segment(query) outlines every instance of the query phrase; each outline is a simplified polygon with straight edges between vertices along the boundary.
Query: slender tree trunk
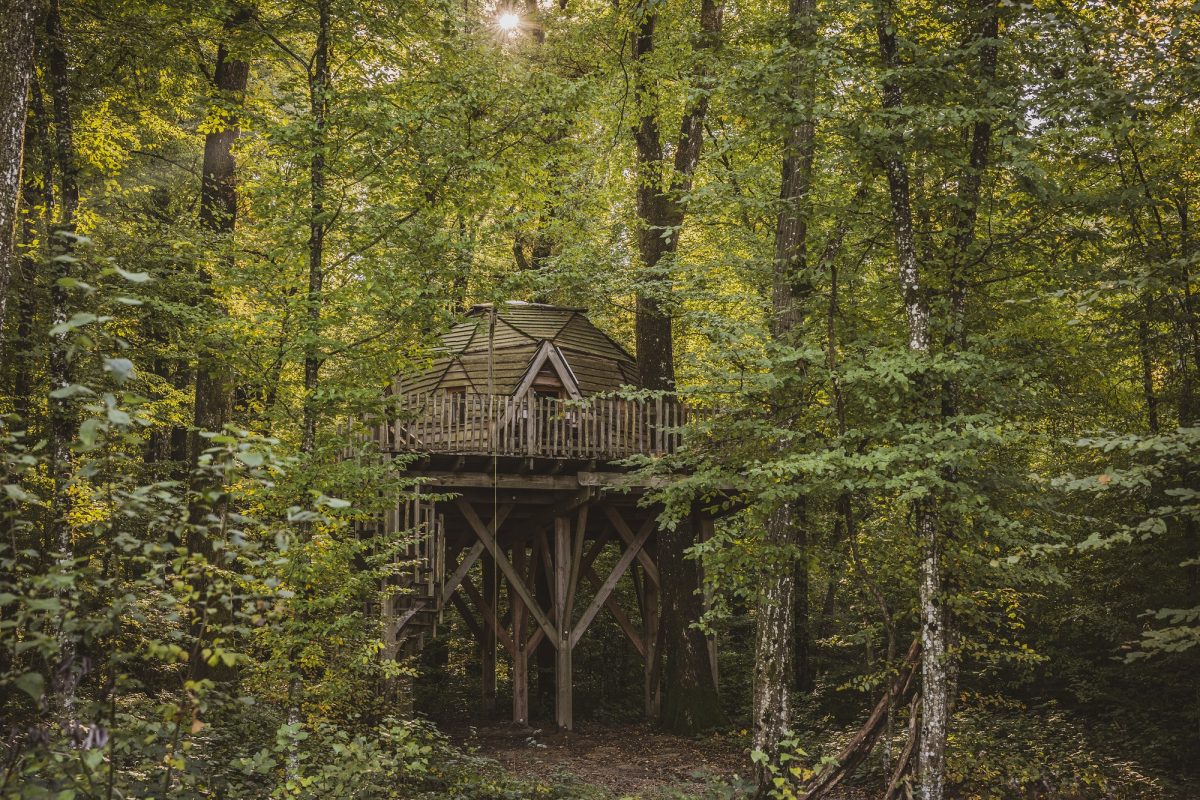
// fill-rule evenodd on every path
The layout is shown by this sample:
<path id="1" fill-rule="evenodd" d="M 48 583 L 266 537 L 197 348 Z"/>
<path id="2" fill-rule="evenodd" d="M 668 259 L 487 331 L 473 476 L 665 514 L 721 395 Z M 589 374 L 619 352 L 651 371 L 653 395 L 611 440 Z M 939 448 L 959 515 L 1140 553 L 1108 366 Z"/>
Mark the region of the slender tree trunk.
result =
<path id="1" fill-rule="evenodd" d="M 790 549 L 801 526 L 802 511 L 798 508 L 799 502 L 781 502 L 770 511 L 766 523 L 765 544 L 779 551 L 770 555 L 770 567 L 757 607 L 753 687 L 753 748 L 769 757 L 767 764 L 757 764 L 755 770 L 759 796 L 765 796 L 772 784 L 773 768 L 777 767 L 780 743 L 790 726 L 792 665 L 794 644 L 796 576 Z"/>
<path id="2" fill-rule="evenodd" d="M 953 636 L 944 602 L 947 586 L 942 564 L 943 539 L 960 520 L 941 519 L 938 497 L 933 492 L 913 502 L 913 516 L 922 554 L 918 573 L 922 652 L 922 716 L 917 759 L 922 800 L 941 800 L 944 796 L 945 748 L 957 671 L 951 661 L 949 644 Z M 884 110 L 890 112 L 891 142 L 885 161 L 901 290 L 908 324 L 910 351 L 928 356 L 932 353 L 930 314 L 916 253 L 903 132 L 897 112 L 903 110 L 904 98 L 896 73 L 899 62 L 893 0 L 879 0 L 877 34 L 885 76 L 881 89 Z M 965 314 L 966 282 L 964 272 L 975 238 L 975 224 L 982 178 L 988 164 L 992 124 L 984 117 L 973 126 L 968 167 L 960 178 L 949 258 L 951 308 L 946 345 L 953 351 L 965 347 Z M 995 71 L 998 19 L 995 0 L 983 0 L 975 8 L 980 23 L 974 34 L 980 42 L 979 97 L 985 103 Z M 957 384 L 943 385 L 939 405 L 937 388 L 926 378 L 915 385 L 917 419 L 933 420 L 938 414 L 943 425 L 958 412 Z"/>
<path id="3" fill-rule="evenodd" d="M 648 75 L 645 62 L 654 50 L 657 13 L 654 3 L 644 2 L 638 6 L 633 51 L 637 95 L 641 109 L 634 133 L 638 177 L 637 210 L 640 224 L 638 246 L 641 267 L 636 302 L 635 333 L 640 381 L 645 388 L 670 391 L 675 382 L 671 315 L 669 311 L 670 275 L 685 211 L 678 198 L 688 191 L 701 153 L 710 79 L 705 65 L 696 78 L 701 91 L 685 110 L 672 163 L 667 161 L 662 145 L 654 77 Z M 685 557 L 686 549 L 693 544 L 697 528 L 689 521 L 661 534 L 658 549 L 663 581 L 661 636 L 663 640 L 662 725 L 669 730 L 687 733 L 721 724 L 724 720 L 712 674 L 704 635 L 692 626 L 703 613 L 698 565 Z M 722 0 L 702 0 L 700 14 L 701 32 L 695 46 L 698 51 L 713 53 L 719 44 L 724 6 Z"/>
<path id="4" fill-rule="evenodd" d="M 989 112 L 992 101 L 990 96 L 996 71 L 999 20 L 997 0 L 976 0 L 973 6 L 974 42 L 979 44 L 975 92 L 978 107 L 984 111 L 972 126 L 966 167 L 959 177 L 951 244 L 953 249 L 949 256 L 950 318 L 945 338 L 945 351 L 950 354 L 961 354 L 967 350 L 967 305 L 968 268 L 975 258 L 976 227 L 983 177 L 989 165 L 993 126 Z M 946 644 L 946 715 L 948 725 L 958 692 L 959 661 L 958 656 L 959 631 L 951 609 L 943 606 L 942 622 Z M 944 427 L 957 426 L 956 418 L 961 412 L 961 389 L 957 379 L 945 379 L 942 389 L 942 423 Z M 939 522 L 945 543 L 957 541 L 959 530 L 971 523 L 959 514 L 951 514 L 943 510 Z M 951 594 L 959 590 L 957 578 L 951 571 L 942 579 L 942 595 Z M 957 470 L 950 466 L 942 472 L 947 486 L 959 481 Z"/>
<path id="5" fill-rule="evenodd" d="M 11 279 L 17 267 L 17 220 L 22 188 L 22 171 L 28 96 L 34 69 L 34 27 L 37 4 L 29 0 L 0 0 L 0 18 L 4 32 L 0 39 L 0 119 L 0 338 L 4 332 L 7 313 L 7 300 Z"/>
<path id="6" fill-rule="evenodd" d="M 913 501 L 913 517 L 922 553 L 918 573 L 921 634 L 922 717 L 918 764 L 920 775 L 920 793 L 923 800 L 941 800 L 944 796 L 944 767 L 949 708 L 947 681 L 947 642 L 942 601 L 941 547 L 936 498 L 931 494 Z M 886 156 L 885 167 L 888 180 L 893 234 L 897 255 L 900 286 L 908 325 L 908 349 L 927 356 L 932 352 L 929 312 L 916 255 L 908 171 L 904 155 L 903 133 L 898 120 L 892 123 L 890 149 Z M 899 64 L 892 0 L 880 0 L 878 7 L 877 34 L 886 75 L 882 87 L 883 108 L 893 114 L 903 109 L 903 96 L 896 74 Z M 915 390 L 918 417 L 928 418 L 932 387 L 926 379 Z"/>
<path id="7" fill-rule="evenodd" d="M 29 117 L 24 138 L 24 171 L 22 179 L 22 236 L 26 249 L 21 254 L 19 262 L 20 290 L 17 303 L 18 314 L 12 356 L 14 373 L 12 380 L 14 407 L 18 415 L 28 423 L 31 410 L 30 402 L 33 391 L 33 377 L 39 350 L 39 337 L 35 335 L 35 318 L 42 294 L 38 277 L 41 266 L 48 262 L 45 240 L 54 203 L 53 173 L 54 161 L 50 143 L 49 123 L 39 83 L 35 76 L 30 85 Z"/>
<path id="8" fill-rule="evenodd" d="M 46 49 L 54 128 L 54 159 L 59 181 L 58 216 L 50 223 L 49 250 L 53 256 L 68 256 L 73 248 L 74 217 L 79 203 L 77 158 L 73 142 L 68 65 L 58 0 L 51 0 L 46 16 Z M 48 411 L 50 469 L 54 484 L 53 507 L 50 516 L 51 546 L 57 546 L 62 563 L 67 564 L 74 559 L 74 545 L 68 520 L 71 504 L 68 488 L 73 472 L 73 461 L 70 446 L 75 430 L 75 415 L 69 398 L 50 396 Z M 56 671 L 55 696 L 60 706 L 60 716 L 64 729 L 73 737 L 80 732 L 75 705 L 75 690 L 81 675 L 76 643 L 65 636 L 60 641 L 60 666 Z M 50 343 L 49 376 L 52 389 L 62 389 L 73 383 L 67 334 L 58 334 Z M 69 296 L 58 281 L 71 277 L 71 260 L 64 257 L 51 260 L 55 266 L 52 284 L 52 320 L 56 326 L 70 317 Z"/>
<path id="9" fill-rule="evenodd" d="M 318 389 L 321 360 L 319 344 L 323 282 L 324 239 L 326 231 L 325 209 L 326 165 L 326 127 L 331 74 L 329 65 L 330 31 L 330 0 L 319 0 L 317 41 L 309 83 L 312 132 L 311 141 L 308 265 L 308 287 L 306 299 L 307 335 L 304 362 L 304 400 L 301 451 L 311 453 L 315 446 L 317 423 L 316 393 Z"/>
<path id="10" fill-rule="evenodd" d="M 789 727 L 792 683 L 802 690 L 808 681 L 808 562 L 803 551 L 806 546 L 802 501 L 781 502 L 768 513 L 765 543 L 770 552 L 770 566 L 756 616 L 756 650 L 753 712 L 754 746 L 770 758 L 755 771 L 760 796 L 770 789 L 773 769 L 778 767 L 779 744 Z M 808 270 L 808 226 L 811 206 L 809 199 L 814 164 L 816 125 L 813 104 L 815 85 L 810 60 L 816 39 L 815 0 L 790 0 L 788 18 L 790 105 L 797 109 L 784 144 L 780 194 L 781 205 L 776 228 L 773 264 L 771 337 L 784 348 L 794 345 L 796 333 L 804 318 L 804 303 L 811 295 L 813 285 Z M 797 414 L 795 383 L 777 391 L 771 401 L 776 426 L 787 426 Z"/>
<path id="11" fill-rule="evenodd" d="M 547 229 L 558 213 L 558 203 L 550 198 L 542 204 L 541 213 L 532 239 L 529 257 L 525 256 L 524 249 L 528 239 L 524 232 L 518 232 L 514 241 L 514 255 L 520 269 L 538 272 L 546 269 L 548 260 L 553 253 L 555 242 Z M 525 19 L 529 26 L 529 32 L 540 51 L 545 42 L 545 33 L 539 21 L 540 11 L 537 0 L 525 0 Z M 568 135 L 568 126 L 547 118 L 549 129 L 546 133 L 546 146 L 553 149 Z M 552 187 L 563 180 L 562 168 L 556 162 L 550 165 L 550 183 Z M 543 284 L 530 299 L 534 302 L 543 303 L 550 302 Z M 539 646 L 539 654 L 544 650 Z"/>

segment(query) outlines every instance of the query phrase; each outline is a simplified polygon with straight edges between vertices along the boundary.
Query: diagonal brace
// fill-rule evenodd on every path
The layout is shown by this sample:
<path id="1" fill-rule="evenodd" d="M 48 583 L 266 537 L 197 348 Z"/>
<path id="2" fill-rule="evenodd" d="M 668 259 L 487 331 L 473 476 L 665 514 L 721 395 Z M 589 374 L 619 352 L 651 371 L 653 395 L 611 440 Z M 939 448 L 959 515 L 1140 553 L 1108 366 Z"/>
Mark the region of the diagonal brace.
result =
<path id="1" fill-rule="evenodd" d="M 545 613 L 535 601 L 525 582 L 517 573 L 505 555 L 501 552 L 491 531 L 486 528 L 472 505 L 461 497 L 455 501 L 465 518 L 496 563 L 531 614 L 551 641 L 556 641 L 553 626 Z"/>
<path id="2" fill-rule="evenodd" d="M 624 574 L 647 540 L 654 529 L 653 518 L 645 522 L 637 535 L 627 548 L 607 578 L 604 582 L 572 631 L 570 639 L 571 648 L 575 646 L 600 609 L 611 594 L 620 578 Z"/>

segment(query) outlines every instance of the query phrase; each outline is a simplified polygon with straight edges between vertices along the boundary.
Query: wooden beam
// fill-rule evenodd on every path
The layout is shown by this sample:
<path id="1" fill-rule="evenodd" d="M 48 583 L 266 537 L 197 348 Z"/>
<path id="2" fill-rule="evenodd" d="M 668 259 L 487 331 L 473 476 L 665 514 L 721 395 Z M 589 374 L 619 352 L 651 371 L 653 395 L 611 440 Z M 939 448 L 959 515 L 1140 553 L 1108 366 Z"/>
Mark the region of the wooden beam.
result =
<path id="1" fill-rule="evenodd" d="M 492 533 L 485 527 L 471 504 L 460 498 L 456 502 L 460 510 L 497 564 L 535 620 L 551 639 L 554 640 L 554 629 L 544 611 L 538 606 L 524 581 L 498 547 Z"/>
<path id="2" fill-rule="evenodd" d="M 615 508 L 610 505 L 605 504 L 605 512 L 613 526 L 624 541 L 628 544 L 632 543 L 635 539 L 634 533 Z M 639 549 L 637 557 L 647 576 L 656 586 L 661 587 L 659 572 L 652 558 L 643 549 Z M 653 520 L 647 520 L 646 524 L 653 525 Z"/>
<path id="3" fill-rule="evenodd" d="M 420 471 L 411 467 L 408 474 L 425 482 L 425 486 L 444 488 L 533 489 L 567 490 L 588 487 L 634 490 L 641 488 L 665 488 L 674 480 L 671 476 L 657 476 L 652 479 L 640 478 L 631 473 L 586 471 L 562 474 L 528 474 L 480 472 L 437 470 Z M 528 459 L 521 462 L 528 468 Z"/>
<path id="4" fill-rule="evenodd" d="M 523 583 L 527 573 L 527 560 L 524 543 L 519 542 L 514 545 L 512 553 L 516 569 L 510 564 L 509 569 L 519 582 L 509 582 L 509 603 L 512 613 L 512 639 L 515 645 L 512 654 L 512 673 L 513 723 L 522 726 L 528 726 L 529 695 L 528 688 L 528 656 L 532 649 L 526 646 L 525 635 L 526 622 L 525 617 L 527 607 L 524 601 L 529 594 L 527 590 L 522 594 L 518 587 L 524 588 Z M 508 564 L 507 559 L 503 560 L 503 554 L 498 554 L 497 565 Z M 517 591 L 518 597 L 512 598 L 511 591 Z"/>
<path id="5" fill-rule="evenodd" d="M 571 537 L 571 522 L 568 517 L 562 516 L 555 519 L 554 572 L 554 588 L 556 619 L 558 638 L 556 657 L 556 722 L 560 730 L 571 730 L 573 726 L 573 707 L 571 621 L 569 614 L 570 602 L 569 595 L 574 550 Z"/>
<path id="6" fill-rule="evenodd" d="M 486 615 L 484 629 L 480 638 L 480 690 L 482 710 L 489 714 L 495 711 L 497 692 L 496 659 L 497 631 L 503 627 L 497 616 L 498 597 L 497 590 L 497 570 L 493 561 L 487 556 L 481 565 L 483 598 L 489 610 L 480 612 Z"/>
<path id="7" fill-rule="evenodd" d="M 444 607 L 445 602 L 452 597 L 455 591 L 483 552 L 485 548 L 481 541 L 477 541 L 469 550 L 454 572 L 442 587 L 439 599 L 439 608 Z M 510 503 L 497 508 L 495 516 L 489 524 L 489 529 L 495 534 L 514 508 Z"/>
<path id="8" fill-rule="evenodd" d="M 483 630 L 480 625 L 475 619 L 465 600 L 458 593 L 451 595 L 451 601 L 458 610 L 464 622 L 478 641 L 482 644 L 483 634 Z"/>
<path id="9" fill-rule="evenodd" d="M 397 639 L 405 626 L 421 611 L 425 609 L 426 600 L 422 598 L 418 601 L 401 615 L 395 624 L 394 633 Z"/>
<path id="10" fill-rule="evenodd" d="M 635 473 L 580 471 L 576 477 L 579 485 L 604 487 L 632 491 L 643 489 L 663 489 L 678 481 L 677 477 L 669 475 L 645 476 Z"/>
<path id="11" fill-rule="evenodd" d="M 646 521 L 633 543 L 628 546 L 610 574 L 597 592 L 592 602 L 587 608 L 572 632 L 570 641 L 571 647 L 575 646 L 603 604 L 615 587 L 620 578 L 625 572 L 645 543 L 654 529 L 653 519 Z"/>
<path id="12" fill-rule="evenodd" d="M 585 503 L 579 508 L 573 543 L 568 589 L 566 599 L 565 617 L 569 620 L 573 618 L 574 602 L 576 597 L 582 562 L 583 549 L 590 506 Z"/>
<path id="13" fill-rule="evenodd" d="M 646 655 L 644 642 L 615 598 L 610 594 L 603 605 L 609 610 L 620 627 L 625 633 L 640 656 L 644 659 Z M 584 575 L 597 593 L 598 593 L 602 585 L 601 580 L 589 564 L 584 570 Z"/>
<path id="14" fill-rule="evenodd" d="M 495 610 L 467 577 L 461 583 L 463 589 L 472 600 L 484 621 L 500 642 L 511 655 L 515 654 L 515 646 L 512 638 L 500 623 Z"/>
<path id="15" fill-rule="evenodd" d="M 448 578 L 441 591 L 440 603 L 443 607 L 446 601 L 452 599 L 456 590 L 485 549 L 482 543 L 477 541 L 464 556 L 458 565 L 454 573 Z"/>
<path id="16" fill-rule="evenodd" d="M 538 529 L 537 534 L 538 549 L 540 556 L 540 566 L 543 570 L 549 584 L 553 586 L 552 582 L 555 574 L 554 554 L 548 540 L 547 533 L 545 529 Z M 556 606 L 550 610 L 555 613 Z M 557 603 L 557 598 L 552 602 Z"/>
<path id="17" fill-rule="evenodd" d="M 525 643 L 526 648 L 529 652 L 533 652 L 537 647 L 545 636 L 545 630 L 539 626 L 535 628 Z"/>
<path id="18" fill-rule="evenodd" d="M 558 517 L 567 516 L 586 506 L 598 496 L 598 490 L 593 487 L 585 487 L 568 497 L 553 504 L 551 508 L 531 518 L 527 525 L 531 529 L 538 530 L 552 526 Z"/>

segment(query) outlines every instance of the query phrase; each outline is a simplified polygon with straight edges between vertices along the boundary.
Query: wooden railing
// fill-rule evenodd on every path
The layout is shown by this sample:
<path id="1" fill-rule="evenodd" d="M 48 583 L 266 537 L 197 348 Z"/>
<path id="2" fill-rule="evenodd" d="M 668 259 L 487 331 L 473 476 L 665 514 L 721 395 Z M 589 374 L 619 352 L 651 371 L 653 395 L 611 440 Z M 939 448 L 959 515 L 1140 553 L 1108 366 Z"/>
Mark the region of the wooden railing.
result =
<path id="1" fill-rule="evenodd" d="M 615 460 L 638 454 L 661 455 L 675 452 L 682 443 L 681 427 L 686 420 L 685 410 L 679 402 L 660 396 L 643 401 L 608 396 L 577 400 L 561 400 L 548 397 L 480 395 L 440 391 L 428 394 L 394 396 L 394 420 L 374 427 L 374 438 L 380 449 L 397 451 Z"/>

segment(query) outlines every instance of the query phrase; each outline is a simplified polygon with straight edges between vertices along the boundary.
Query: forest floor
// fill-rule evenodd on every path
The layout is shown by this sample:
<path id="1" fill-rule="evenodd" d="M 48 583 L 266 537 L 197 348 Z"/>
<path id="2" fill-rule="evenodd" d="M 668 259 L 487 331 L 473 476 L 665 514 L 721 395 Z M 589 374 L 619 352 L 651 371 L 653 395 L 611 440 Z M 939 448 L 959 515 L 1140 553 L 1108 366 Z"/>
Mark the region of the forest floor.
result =
<path id="1" fill-rule="evenodd" d="M 592 795 L 649 800 L 673 798 L 743 798 L 749 765 L 743 740 L 724 736 L 686 738 L 666 734 L 646 724 L 607 724 L 589 723 L 570 733 L 560 733 L 550 728 L 518 729 L 504 723 L 449 731 L 458 745 L 499 763 L 509 774 L 525 780 L 575 783 Z"/>

